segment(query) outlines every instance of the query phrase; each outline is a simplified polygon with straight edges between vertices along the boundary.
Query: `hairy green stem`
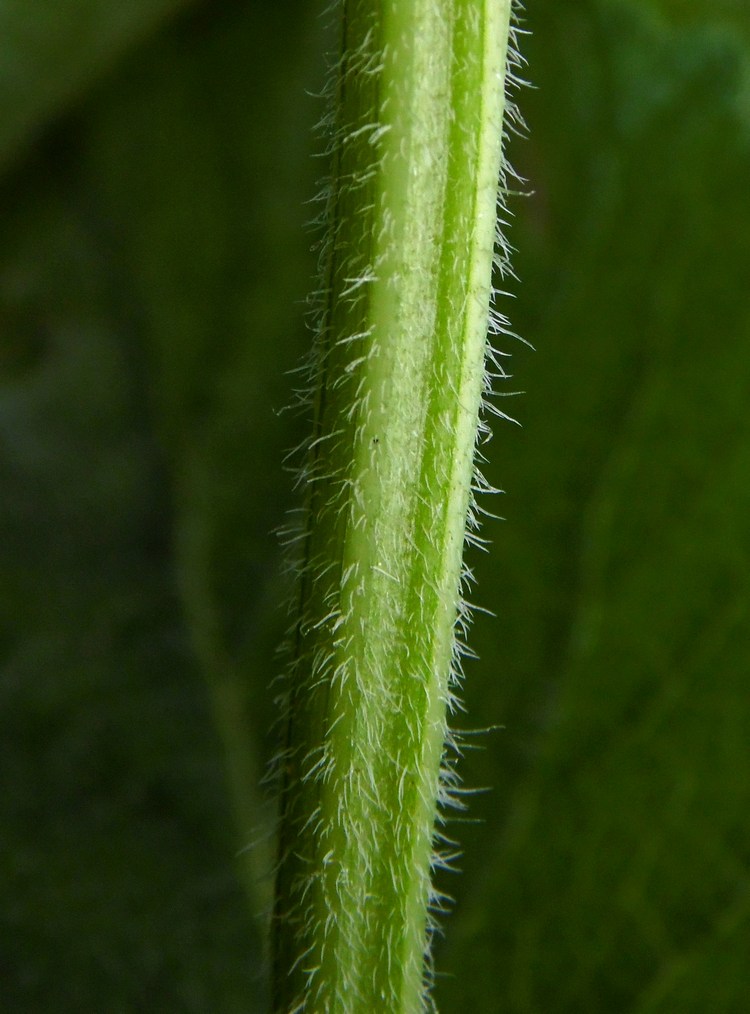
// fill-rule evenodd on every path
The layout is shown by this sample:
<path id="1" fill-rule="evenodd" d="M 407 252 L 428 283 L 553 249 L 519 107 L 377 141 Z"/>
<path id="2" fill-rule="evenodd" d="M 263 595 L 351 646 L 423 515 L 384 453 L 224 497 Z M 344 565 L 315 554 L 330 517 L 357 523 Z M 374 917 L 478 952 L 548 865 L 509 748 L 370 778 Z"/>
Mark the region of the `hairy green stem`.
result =
<path id="1" fill-rule="evenodd" d="M 330 128 L 332 169 L 326 199 L 323 281 L 313 370 L 314 426 L 303 471 L 307 500 L 294 654 L 287 692 L 287 743 L 283 754 L 280 847 L 274 923 L 274 986 L 276 1011 L 415 1012 L 426 1004 L 432 866 L 440 859 L 435 849 L 436 812 L 451 788 L 443 757 L 458 654 L 454 629 L 466 616 L 460 593 L 467 518 L 472 521 L 473 460 L 482 396 L 496 219 L 510 7 L 507 0 L 343 0 L 341 49 Z"/>

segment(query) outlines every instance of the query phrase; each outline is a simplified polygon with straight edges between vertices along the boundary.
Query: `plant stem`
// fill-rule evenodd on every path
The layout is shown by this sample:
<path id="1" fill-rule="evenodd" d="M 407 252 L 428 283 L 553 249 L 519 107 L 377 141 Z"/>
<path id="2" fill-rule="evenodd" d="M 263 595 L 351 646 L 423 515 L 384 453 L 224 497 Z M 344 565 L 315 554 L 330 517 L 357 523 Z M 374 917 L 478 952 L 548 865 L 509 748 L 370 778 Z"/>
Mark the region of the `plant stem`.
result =
<path id="1" fill-rule="evenodd" d="M 293 662 L 287 695 L 288 737 L 282 763 L 281 840 L 274 929 L 275 1010 L 415 1012 L 425 1006 L 436 810 L 451 788 L 442 763 L 457 657 L 455 627 L 466 616 L 460 593 L 463 543 L 471 512 L 474 451 L 482 397 L 499 179 L 510 0 L 343 0 L 341 57 L 336 69 L 331 141 L 332 173 L 326 193 L 326 240 L 322 260 L 323 288 L 313 370 L 315 421 L 303 475 L 308 495 Z"/>

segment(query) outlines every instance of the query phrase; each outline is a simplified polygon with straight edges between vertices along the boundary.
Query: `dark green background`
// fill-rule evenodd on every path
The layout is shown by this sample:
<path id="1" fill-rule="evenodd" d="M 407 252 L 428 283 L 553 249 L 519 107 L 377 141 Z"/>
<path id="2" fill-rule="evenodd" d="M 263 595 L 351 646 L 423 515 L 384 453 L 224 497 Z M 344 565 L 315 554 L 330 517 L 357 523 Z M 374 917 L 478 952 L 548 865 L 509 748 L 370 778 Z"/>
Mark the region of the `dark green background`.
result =
<path id="1" fill-rule="evenodd" d="M 269 886 L 261 879 L 273 810 L 257 783 L 273 750 L 274 691 L 287 585 L 275 530 L 295 501 L 282 457 L 301 438 L 303 419 L 281 409 L 292 401 L 293 370 L 309 343 L 303 310 L 314 264 L 305 223 L 320 166 L 311 157 L 326 43 L 319 7 L 308 0 L 130 0 L 0 0 L 0 639 L 0 1008 L 10 1012 L 251 1012 L 265 1009 L 261 917 Z M 469 739 L 462 770 L 467 786 L 492 789 L 471 799 L 468 822 L 452 826 L 463 846 L 462 871 L 440 883 L 457 900 L 437 948 L 437 1002 L 443 1012 L 743 1012 L 750 996 L 750 425 L 750 16 L 745 0 L 606 3 L 601 0 L 529 0 L 523 49 L 534 86 L 519 97 L 531 134 L 509 151 L 533 195 L 511 200 L 518 283 L 501 307 L 536 351 L 507 341 L 518 398 L 500 403 L 524 425 L 496 424 L 486 474 L 508 493 L 491 504 L 507 520 L 487 524 L 491 554 L 471 557 L 479 581 L 472 597 L 498 617 L 478 616 L 471 640 L 482 660 L 468 663 L 460 728 L 504 727 Z"/>

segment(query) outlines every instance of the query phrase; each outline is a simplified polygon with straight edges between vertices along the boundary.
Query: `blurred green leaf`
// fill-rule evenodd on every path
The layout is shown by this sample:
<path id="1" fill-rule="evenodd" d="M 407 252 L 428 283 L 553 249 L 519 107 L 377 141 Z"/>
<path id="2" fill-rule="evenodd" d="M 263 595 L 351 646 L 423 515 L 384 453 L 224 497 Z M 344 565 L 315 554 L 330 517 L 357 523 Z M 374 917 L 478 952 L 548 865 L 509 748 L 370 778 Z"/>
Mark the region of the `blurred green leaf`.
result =
<path id="1" fill-rule="evenodd" d="M 281 427 L 267 435 L 289 393 L 285 376 L 303 350 L 302 305 L 311 269 L 301 236 L 309 135 L 301 68 L 287 94 L 277 52 L 290 53 L 294 32 L 278 30 L 292 5 L 273 15 L 238 4 L 183 20 L 170 34 L 141 47 L 5 180 L 0 195 L 6 227 L 0 248 L 2 532 L 4 743 L 12 759 L 0 817 L 15 867 L 2 923 L 2 1001 L 18 1009 L 109 1009 L 260 1010 L 264 995 L 259 922 L 264 886 L 257 878 L 270 842 L 251 843 L 269 829 L 258 783 L 272 742 L 274 653 L 285 623 L 276 526 L 281 522 L 290 491 L 279 459 L 294 435 Z M 289 169 L 260 190 L 286 147 Z M 307 22 L 298 19 L 296 51 L 301 52 Z M 254 913 L 239 890 L 238 872 L 255 903 Z"/>
<path id="2" fill-rule="evenodd" d="M 675 23 L 710 24 L 718 24 L 730 26 L 750 40 L 750 21 L 745 0 L 636 0 L 643 5 L 653 7 Z"/>
<path id="3" fill-rule="evenodd" d="M 94 81 L 111 68 L 130 47 L 144 39 L 190 0 L 131 0 L 123 4 L 114 4 L 105 0 L 47 0 L 34 4 L 24 0 L 1 0 L 0 10 L 0 167 L 37 136 L 47 120 L 58 115 Z"/>
<path id="4" fill-rule="evenodd" d="M 444 981 L 443 1009 L 738 1011 L 750 987 L 750 974 L 726 954 L 735 978 L 717 992 L 713 975 L 696 975 L 697 965 L 710 969 L 724 950 L 738 954 L 750 945 L 746 828 L 750 800 L 748 661 L 750 429 L 742 422 L 750 395 L 749 308 L 742 298 L 750 259 L 749 125 L 741 107 L 745 54 L 725 32 L 668 31 L 603 4 L 579 12 L 538 10 L 527 50 L 538 93 L 525 101 L 533 133 L 519 151 L 535 189 L 515 236 L 522 280 L 514 322 L 540 351 L 519 358 L 527 395 L 517 408 L 527 432 L 508 441 L 501 432 L 490 478 L 514 493 L 481 580 L 487 579 L 500 612 L 499 631 L 482 626 L 484 666 L 466 681 L 470 715 L 505 721 L 508 731 L 494 734 L 486 757 L 472 763 L 480 781 L 497 787 L 484 808 L 489 827 L 473 834 L 444 962 L 456 973 Z"/>
<path id="5" fill-rule="evenodd" d="M 158 449 L 149 430 L 132 327 L 119 315 L 106 264 L 71 187 L 58 177 L 26 169 L 24 194 L 6 219 L 2 258 L 4 337 L 11 349 L 24 349 L 2 387 L 0 474 L 2 544 L 0 726 L 4 755 L 0 801 L 4 863 L 0 928 L 0 999 L 7 1010 L 212 1009 L 245 1010 L 258 987 L 246 955 L 259 947 L 234 875 L 217 742 L 207 720 L 204 683 L 192 659 L 169 567 L 170 498 Z"/>

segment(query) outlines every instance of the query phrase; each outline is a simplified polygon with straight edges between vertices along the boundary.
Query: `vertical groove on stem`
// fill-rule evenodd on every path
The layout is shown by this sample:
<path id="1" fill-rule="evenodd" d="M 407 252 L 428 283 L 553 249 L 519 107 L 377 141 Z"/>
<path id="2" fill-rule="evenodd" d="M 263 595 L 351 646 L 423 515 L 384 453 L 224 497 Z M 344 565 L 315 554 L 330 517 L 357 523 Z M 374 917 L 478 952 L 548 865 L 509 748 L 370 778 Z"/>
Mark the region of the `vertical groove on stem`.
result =
<path id="1" fill-rule="evenodd" d="M 467 617 L 460 593 L 467 518 L 473 523 L 473 460 L 482 396 L 494 245 L 511 0 L 343 0 L 342 43 L 329 126 L 331 173 L 325 191 L 325 240 L 311 387 L 316 416 L 302 474 L 308 497 L 302 531 L 300 589 L 286 699 L 287 739 L 280 763 L 282 785 L 280 847 L 274 920 L 275 1011 L 416 1012 L 427 1004 L 431 878 L 437 805 L 450 795 L 450 773 L 441 772 L 452 693 L 459 657 L 454 628 Z"/>

